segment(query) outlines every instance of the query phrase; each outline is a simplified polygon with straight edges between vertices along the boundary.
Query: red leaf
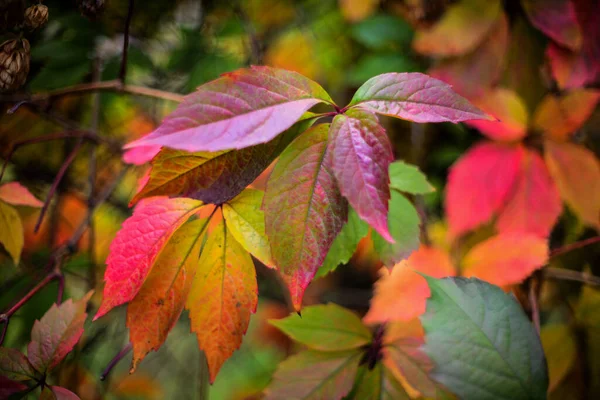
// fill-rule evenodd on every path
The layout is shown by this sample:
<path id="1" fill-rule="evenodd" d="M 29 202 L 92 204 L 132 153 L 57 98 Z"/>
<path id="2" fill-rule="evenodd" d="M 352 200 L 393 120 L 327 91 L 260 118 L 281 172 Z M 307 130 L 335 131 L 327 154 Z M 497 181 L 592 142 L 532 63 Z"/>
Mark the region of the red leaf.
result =
<path id="1" fill-rule="evenodd" d="M 33 379 L 36 379 L 36 371 L 29 361 L 19 350 L 5 347 L 0 347 L 0 375 L 12 380 L 21 381 L 25 381 Z"/>
<path id="2" fill-rule="evenodd" d="M 456 122 L 475 119 L 493 119 L 471 104 L 464 98 L 455 93 L 449 85 L 439 80 L 420 73 L 387 73 L 371 78 L 358 89 L 349 105 L 359 107 L 377 113 L 421 123 L 430 122 Z"/>
<path id="3" fill-rule="evenodd" d="M 461 275 L 468 277 L 476 277 L 499 286 L 509 285 L 521 282 L 537 269 L 542 267 L 548 261 L 548 245 L 546 240 L 535 235 L 519 233 L 507 233 L 498 235 L 479 243 L 470 250 L 462 261 Z"/>
<path id="4" fill-rule="evenodd" d="M 156 350 L 164 343 L 168 334 L 178 320 L 186 301 L 198 263 L 202 241 L 201 237 L 208 223 L 208 219 L 198 219 L 185 224 L 174 233 L 157 259 L 141 289 L 127 307 L 127 324 L 130 334 L 130 341 L 133 346 L 133 359 L 131 373 L 135 370 L 140 361 L 151 351 Z"/>
<path id="5" fill-rule="evenodd" d="M 87 316 L 86 309 L 87 304 L 93 293 L 94 292 L 90 292 L 76 303 L 69 299 L 58 306 L 55 304 L 47 311 L 41 319 L 35 321 L 31 334 L 31 341 L 28 345 L 28 358 L 35 369 L 44 374 L 56 367 L 75 346 L 83 333 L 83 326 Z"/>
<path id="6" fill-rule="evenodd" d="M 506 199 L 504 208 L 498 217 L 496 224 L 497 230 L 502 233 L 509 232 L 528 232 L 543 237 L 547 237 L 560 214 L 562 210 L 562 206 L 558 191 L 540 155 L 529 150 L 525 150 L 522 158 L 518 176 L 510 198 Z"/>
<path id="7" fill-rule="evenodd" d="M 293 125 L 310 108 L 320 102 L 333 103 L 328 94 L 316 83 L 295 72 L 260 66 L 237 70 L 199 87 L 197 91 L 187 96 L 174 112 L 164 119 L 160 127 L 149 135 L 127 145 L 126 148 L 151 145 L 159 145 L 187 151 L 218 151 L 232 149 L 239 149 L 267 142 Z"/>
<path id="8" fill-rule="evenodd" d="M 340 114 L 335 117 L 330 127 L 329 136 L 331 161 L 334 174 L 342 195 L 347 198 L 350 204 L 360 217 L 368 223 L 389 242 L 394 242 L 388 228 L 387 216 L 388 212 L 388 202 L 390 198 L 389 179 L 389 165 L 394 160 L 391 145 L 385 131 L 378 121 L 376 116 L 372 113 L 351 108 L 346 114 Z"/>
<path id="9" fill-rule="evenodd" d="M 57 386 L 45 386 L 40 397 L 40 400 L 81 400 L 76 394 L 65 388 Z"/>
<path id="10" fill-rule="evenodd" d="M 448 180 L 445 204 L 449 223 L 450 235 L 458 236 L 490 220 L 493 215 L 499 211 L 509 198 L 513 188 L 516 184 L 525 150 L 520 146 L 510 146 L 489 142 L 476 145 L 460 158 L 451 168 Z"/>
<path id="11" fill-rule="evenodd" d="M 106 283 L 102 303 L 94 319 L 95 320 L 104 315 L 114 307 L 125 303 L 133 299 L 140 289 L 160 252 L 176 229 L 184 223 L 203 204 L 199 201 L 185 198 L 171 199 L 160 197 L 142 202 L 136 207 L 132 216 L 124 222 L 122 228 L 117 234 L 111 245 L 104 278 Z"/>
<path id="12" fill-rule="evenodd" d="M 572 0 L 547 0 L 543 1 L 533 0 L 524 0 L 522 5 L 533 25 L 559 44 L 574 50 L 578 50 L 582 44 L 582 33 L 579 26 L 575 9 Z"/>
<path id="13" fill-rule="evenodd" d="M 43 206 L 43 202 L 42 202 L 36 198 L 30 193 L 28 189 L 17 182 L 11 182 L 0 186 L 0 200 L 10 204 L 18 206 L 41 207 Z"/>
<path id="14" fill-rule="evenodd" d="M 141 165 L 146 163 L 150 161 L 158 154 L 161 149 L 161 146 L 139 146 L 125 151 L 123 155 L 123 161 L 126 163 L 136 165 Z"/>
<path id="15" fill-rule="evenodd" d="M 23 384 L 9 379 L 1 375 L 0 376 L 0 399 L 7 399 L 11 398 L 11 396 L 16 394 L 20 392 L 24 392 L 29 388 Z M 16 398 L 25 398 L 25 393 L 24 393 Z"/>
<path id="16" fill-rule="evenodd" d="M 330 163 L 331 158 L 327 153 L 328 124 L 321 124 L 310 129 L 297 138 L 282 154 L 269 179 L 263 202 L 263 209 L 265 213 L 265 229 L 270 242 L 272 255 L 290 291 L 294 306 L 298 311 L 301 307 L 304 291 L 323 262 L 333 241 L 341 229 L 347 217 L 347 204 L 339 192 Z"/>

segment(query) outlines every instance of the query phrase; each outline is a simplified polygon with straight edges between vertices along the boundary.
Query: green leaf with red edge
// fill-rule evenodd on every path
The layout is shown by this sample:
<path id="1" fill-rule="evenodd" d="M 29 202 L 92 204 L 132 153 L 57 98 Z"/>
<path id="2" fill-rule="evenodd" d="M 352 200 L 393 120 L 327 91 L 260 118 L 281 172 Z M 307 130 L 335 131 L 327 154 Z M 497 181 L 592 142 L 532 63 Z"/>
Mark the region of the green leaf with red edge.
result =
<path id="1" fill-rule="evenodd" d="M 462 0 L 450 6 L 440 20 L 429 28 L 418 30 L 413 41 L 413 48 L 422 54 L 442 56 L 454 56 L 466 53 L 476 48 L 485 38 L 501 14 L 501 0 Z"/>
<path id="2" fill-rule="evenodd" d="M 571 143 L 554 143 L 548 140 L 545 145 L 545 160 L 549 171 L 555 182 L 562 197 L 567 204 L 584 223 L 600 230 L 600 162 L 593 152 L 579 145 Z"/>
<path id="3" fill-rule="evenodd" d="M 198 264 L 203 235 L 206 230 L 209 219 L 199 219 L 186 223 L 175 232 L 159 255 L 142 287 L 135 297 L 127 306 L 127 326 L 129 330 L 130 341 L 133 346 L 133 358 L 131 372 L 135 371 L 136 367 L 150 351 L 156 351 L 165 341 L 169 332 L 177 322 L 186 302 Z"/>
<path id="4" fill-rule="evenodd" d="M 291 400 L 316 400 L 321 399 L 340 400 L 351 391 L 356 375 L 361 354 L 360 350 L 348 350 L 350 351 L 332 352 L 305 351 L 289 357 L 279 365 L 277 370 L 269 387 L 265 390 L 266 400 L 286 399 Z"/>
<path id="5" fill-rule="evenodd" d="M 133 215 L 124 222 L 122 228 L 117 234 L 111 245 L 104 278 L 105 284 L 103 300 L 94 320 L 102 316 L 112 309 L 133 299 L 141 288 L 153 265 L 160 252 L 166 244 L 173 233 L 184 223 L 202 206 L 202 202 L 196 200 L 183 198 L 171 199 L 164 197 L 159 197 L 142 201 L 135 209 Z"/>
<path id="6" fill-rule="evenodd" d="M 363 324 L 358 316 L 349 310 L 332 303 L 325 305 L 317 305 L 304 308 L 301 316 L 294 314 L 282 319 L 268 321 L 273 325 L 294 340 L 314 350 L 327 351 L 340 351 L 360 348 L 372 341 L 372 334 Z"/>
<path id="7" fill-rule="evenodd" d="M 31 341 L 28 345 L 28 358 L 34 368 L 38 371 L 44 374 L 50 371 L 60 363 L 74 347 L 78 342 L 84 331 L 83 327 L 87 316 L 86 309 L 87 304 L 93 293 L 92 291 L 75 303 L 71 298 L 59 305 L 54 304 L 44 315 L 41 319 L 35 321 L 31 334 Z"/>
<path id="8" fill-rule="evenodd" d="M 525 156 L 525 150 L 520 146 L 509 146 L 495 143 L 483 142 L 470 149 L 451 167 L 446 190 L 445 206 L 449 224 L 449 231 L 452 236 L 458 236 L 490 220 L 494 214 L 498 213 L 511 195 L 519 177 L 522 160 Z"/>
<path id="9" fill-rule="evenodd" d="M 347 218 L 347 203 L 341 195 L 334 177 L 328 150 L 328 124 L 321 124 L 310 129 L 301 135 L 282 153 L 269 178 L 263 202 L 263 209 L 265 213 L 265 229 L 271 245 L 271 254 L 289 289 L 294 306 L 298 311 L 301 307 L 304 291 L 323 262 L 331 245 Z"/>
<path id="10" fill-rule="evenodd" d="M 202 251 L 189 296 L 185 306 L 190 312 L 191 330 L 196 333 L 199 345 L 206 355 L 209 370 L 210 382 L 214 382 L 218 372 L 223 364 L 241 344 L 243 336 L 247 330 L 251 314 L 255 312 L 258 300 L 256 276 L 252 260 L 246 251 L 233 237 L 224 220 L 221 220 L 209 235 Z"/>
<path id="11" fill-rule="evenodd" d="M 570 0 L 523 0 L 522 6 L 533 25 L 552 39 L 559 44 L 572 50 L 577 50 L 581 48 L 582 42 L 582 33 L 577 18 L 574 2 Z"/>
<path id="12" fill-rule="evenodd" d="M 388 73 L 373 77 L 363 84 L 356 92 L 349 106 L 362 108 L 367 110 L 385 115 L 422 123 L 431 122 L 451 122 L 455 123 L 467 120 L 480 119 L 495 120 L 475 107 L 467 100 L 453 91 L 450 85 L 421 73 Z"/>
<path id="13" fill-rule="evenodd" d="M 0 186 L 0 200 L 12 205 L 21 206 L 37 207 L 38 208 L 43 206 L 43 202 L 42 202 L 33 196 L 26 187 L 17 182 L 11 182 Z"/>
<path id="14" fill-rule="evenodd" d="M 548 236 L 561 213 L 562 206 L 558 190 L 555 185 L 542 158 L 539 154 L 530 150 L 525 150 L 521 163 L 516 181 L 513 187 L 512 195 L 505 200 L 505 204 L 496 221 L 496 228 L 499 233 L 516 232 L 526 232 L 535 234 L 542 237 Z"/>
<path id="15" fill-rule="evenodd" d="M 199 199 L 206 203 L 221 204 L 231 199 L 240 193 L 244 188 L 255 180 L 297 135 L 305 130 L 311 125 L 312 121 L 305 120 L 294 125 L 285 132 L 268 142 L 239 150 L 231 150 L 216 152 L 198 152 L 192 153 L 185 151 L 163 148 L 151 162 L 152 166 L 148 181 L 140 191 L 136 194 L 131 203 L 135 203 L 142 198 L 153 196 L 166 195 L 172 197 L 187 197 Z M 311 118 L 313 114 L 307 113 L 303 118 Z"/>
<path id="16" fill-rule="evenodd" d="M 395 190 L 392 190 L 389 206 L 389 212 L 387 218 L 390 233 L 395 243 L 390 243 L 377 232 L 372 232 L 372 239 L 374 248 L 377 253 L 384 264 L 389 267 L 406 258 L 419 247 L 420 239 L 420 218 L 413 204 L 409 201 L 401 194 Z"/>
<path id="17" fill-rule="evenodd" d="M 19 214 L 15 208 L 0 200 L 0 244 L 2 244 L 13 260 L 14 264 L 19 265 L 21 253 L 24 245 L 24 235 L 22 223 Z"/>
<path id="18" fill-rule="evenodd" d="M 197 91 L 187 96 L 174 112 L 170 114 L 154 132 L 126 146 L 127 148 L 150 145 L 158 145 L 188 151 L 218 151 L 232 149 L 239 149 L 267 142 L 296 123 L 309 108 L 321 102 L 333 104 L 331 99 L 321 86 L 298 73 L 264 66 L 254 66 L 222 75 L 220 78 L 200 86 Z"/>
<path id="19" fill-rule="evenodd" d="M 81 400 L 76 394 L 65 388 L 57 386 L 45 386 L 41 393 L 40 400 Z"/>
<path id="20" fill-rule="evenodd" d="M 3 376 L 11 380 L 20 381 L 24 381 L 36 379 L 39 374 L 25 356 L 19 350 L 5 347 L 0 347 L 0 376 Z"/>
<path id="21" fill-rule="evenodd" d="M 490 238 L 475 245 L 463 258 L 461 272 L 464 277 L 476 277 L 499 286 L 514 284 L 521 282 L 535 271 L 547 263 L 549 250 L 547 240 L 536 235 L 525 233 L 505 233 Z"/>
<path id="22" fill-rule="evenodd" d="M 224 217 L 226 221 L 228 229 L 236 240 L 251 254 L 268 267 L 274 267 L 275 265 L 271 255 L 271 248 L 265 232 L 265 218 L 264 213 L 261 208 L 263 202 L 264 194 L 262 191 L 248 188 L 222 207 Z"/>
<path id="23" fill-rule="evenodd" d="M 398 160 L 391 163 L 389 167 L 390 183 L 390 188 L 403 192 L 413 194 L 427 194 L 435 191 L 435 189 L 428 181 L 426 177 L 416 166 Z"/>
<path id="24" fill-rule="evenodd" d="M 27 393 L 28 387 L 22 383 L 11 380 L 1 375 L 0 376 L 0 399 L 10 399 L 14 395 L 20 399 L 25 397 Z"/>
<path id="25" fill-rule="evenodd" d="M 402 385 L 389 369 L 380 363 L 377 363 L 372 370 L 365 366 L 361 366 L 358 371 L 354 387 L 351 394 L 347 399 L 349 400 L 353 399 L 358 400 L 368 399 L 391 400 L 410 400 L 410 396 L 406 392 Z"/>
<path id="26" fill-rule="evenodd" d="M 332 168 L 338 185 L 343 196 L 347 198 L 351 206 L 363 220 L 367 222 L 388 241 L 394 242 L 389 232 L 387 219 L 388 209 L 388 201 L 390 197 L 389 180 L 389 166 L 393 159 L 391 144 L 384 129 L 379 123 L 375 114 L 363 110 L 351 109 L 345 114 L 339 114 L 335 116 L 329 130 L 329 145 Z"/>

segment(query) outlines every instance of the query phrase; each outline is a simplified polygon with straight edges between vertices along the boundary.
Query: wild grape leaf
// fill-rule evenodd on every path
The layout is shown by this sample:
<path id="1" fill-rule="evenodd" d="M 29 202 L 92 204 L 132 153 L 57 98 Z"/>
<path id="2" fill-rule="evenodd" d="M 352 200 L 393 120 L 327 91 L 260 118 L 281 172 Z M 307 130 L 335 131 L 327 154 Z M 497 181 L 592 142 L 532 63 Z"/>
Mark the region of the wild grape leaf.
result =
<path id="1" fill-rule="evenodd" d="M 127 326 L 129 330 L 130 341 L 133 346 L 133 357 L 131 372 L 135 371 L 140 361 L 151 351 L 156 351 L 165 341 L 169 332 L 175 325 L 183 309 L 190 290 L 195 271 L 198 267 L 198 260 L 202 243 L 202 237 L 206 230 L 208 219 L 199 219 L 187 223 L 182 226 L 173 234 L 156 260 L 142 287 L 132 301 L 127 305 Z"/>
<path id="2" fill-rule="evenodd" d="M 325 305 L 317 305 L 304 308 L 301 316 L 294 314 L 282 319 L 268 321 L 295 341 L 300 343 L 314 350 L 327 351 L 338 351 L 355 349 L 370 343 L 372 335 L 357 315 L 351 311 L 332 303 Z"/>
<path id="3" fill-rule="evenodd" d="M 286 399 L 291 400 L 314 400 L 323 399 L 340 400 L 351 391 L 356 375 L 361 352 L 357 350 L 349 350 L 351 351 L 329 352 L 305 351 L 289 357 L 279 365 L 270 385 L 266 390 L 266 400 Z"/>
<path id="4" fill-rule="evenodd" d="M 3 376 L 11 380 L 20 381 L 24 381 L 36 379 L 38 374 L 34 367 L 22 353 L 16 349 L 4 347 L 0 347 L 0 376 Z"/>
<path id="5" fill-rule="evenodd" d="M 165 197 L 157 197 L 140 203 L 135 209 L 132 216 L 127 219 L 111 244 L 104 279 L 106 283 L 102 302 L 94 320 L 104 315 L 114 307 L 125 303 L 133 299 L 141 288 L 157 257 L 173 233 L 194 213 L 202 206 L 202 202 L 196 200 L 183 198 L 169 199 Z"/>
<path id="6" fill-rule="evenodd" d="M 274 268 L 275 264 L 271 256 L 271 248 L 265 232 L 265 218 L 264 213 L 261 208 L 263 201 L 264 194 L 262 191 L 248 188 L 241 193 L 231 201 L 223 205 L 223 215 L 226 221 L 228 229 L 236 240 L 250 253 L 267 266 Z"/>
<path id="7" fill-rule="evenodd" d="M 390 188 L 403 192 L 413 194 L 427 194 L 435 191 L 435 189 L 428 181 L 425 175 L 416 166 L 397 160 L 399 161 L 392 162 L 389 167 L 390 183 Z"/>
<path id="8" fill-rule="evenodd" d="M 17 398 L 25 398 L 28 388 L 27 386 L 19 382 L 14 381 L 7 378 L 1 375 L 0 376 L 0 399 L 10 399 L 12 395 L 17 395 L 16 399 Z"/>
<path id="9" fill-rule="evenodd" d="M 76 394 L 65 388 L 57 386 L 45 386 L 41 393 L 40 400 L 81 400 Z"/>
<path id="10" fill-rule="evenodd" d="M 264 66 L 254 66 L 225 74 L 215 80 L 200 86 L 197 91 L 187 96 L 174 112 L 169 115 L 156 130 L 144 137 L 127 145 L 126 148 L 151 145 L 158 145 L 186 151 L 208 151 L 212 152 L 231 149 L 240 149 L 267 142 L 293 125 L 310 108 L 316 104 L 322 102 L 333 104 L 331 99 L 321 86 L 298 73 Z"/>
<path id="11" fill-rule="evenodd" d="M 369 227 L 358 215 L 354 210 L 350 208 L 348 214 L 348 220 L 334 240 L 324 260 L 322 265 L 318 270 L 315 277 L 322 277 L 335 270 L 339 265 L 347 263 L 355 252 L 359 243 L 369 233 Z"/>
<path id="12" fill-rule="evenodd" d="M 451 167 L 446 190 L 445 207 L 448 218 L 450 235 L 456 237 L 488 221 L 505 204 L 512 192 L 520 173 L 521 160 L 524 156 L 524 149 L 519 146 L 509 146 L 493 143 L 481 143 L 470 149 Z"/>
<path id="13" fill-rule="evenodd" d="M 42 207 L 43 203 L 32 195 L 27 188 L 23 186 L 17 182 L 11 182 L 0 186 L 0 200 L 12 205 L 21 206 L 38 207 Z"/>
<path id="14" fill-rule="evenodd" d="M 432 122 L 451 122 L 455 123 L 467 120 L 478 119 L 493 119 L 471 104 L 464 98 L 455 93 L 449 85 L 439 80 L 420 73 L 388 73 L 373 77 L 363 84 L 356 92 L 349 106 L 354 106 L 385 115 L 421 123 Z"/>
<path id="15" fill-rule="evenodd" d="M 300 311 L 304 291 L 323 262 L 332 243 L 341 229 L 347 217 L 347 204 L 337 188 L 327 151 L 328 124 L 321 124 L 310 129 L 301 135 L 282 153 L 269 178 L 263 202 L 263 209 L 265 213 L 265 229 L 271 245 L 271 254 L 289 289 L 294 307 Z"/>
<path id="16" fill-rule="evenodd" d="M 533 25 L 541 31 L 559 44 L 572 50 L 580 50 L 582 43 L 582 33 L 578 22 L 575 8 L 572 0 L 523 0 L 522 6 Z"/>
<path id="17" fill-rule="evenodd" d="M 160 151 L 162 147 L 154 145 L 155 146 L 142 146 L 136 147 L 129 149 L 124 152 L 122 157 L 124 162 L 129 164 L 138 165 L 142 165 L 151 161 Z"/>
<path id="18" fill-rule="evenodd" d="M 562 197 L 567 204 L 584 223 L 595 228 L 600 228 L 600 164 L 594 153 L 582 146 L 571 143 L 564 143 L 558 144 L 547 140 L 544 154 L 547 167 L 557 186 Z"/>
<path id="19" fill-rule="evenodd" d="M 502 3 L 498 0 L 463 0 L 450 6 L 440 20 L 430 28 L 417 31 L 413 44 L 413 48 L 422 54 L 442 56 L 453 56 L 463 54 L 475 49 L 480 42 L 484 39 L 500 15 Z"/>
<path id="20" fill-rule="evenodd" d="M 542 101 L 537 108 L 533 118 L 533 128 L 541 132 L 547 137 L 557 141 L 565 141 L 569 140 L 571 135 L 581 128 L 591 115 L 600 99 L 600 91 L 589 90 L 585 89 L 579 89 L 570 92 L 563 96 L 547 95 Z"/>
<path id="21" fill-rule="evenodd" d="M 390 142 L 383 127 L 379 123 L 375 114 L 357 109 L 351 109 L 345 114 L 338 114 L 334 118 L 329 131 L 329 139 L 332 168 L 341 193 L 347 198 L 352 208 L 382 236 L 391 243 L 393 239 L 388 229 L 388 202 L 390 197 L 389 186 L 389 165 L 393 160 L 393 154 Z"/>
<path id="22" fill-rule="evenodd" d="M 577 361 L 578 355 L 577 343 L 572 328 L 565 324 L 561 324 L 553 323 L 542 327 L 540 334 L 542 345 L 547 359 L 549 379 L 549 386 L 548 391 L 552 392 L 569 373 Z"/>
<path id="23" fill-rule="evenodd" d="M 463 259 L 461 272 L 464 277 L 476 277 L 499 286 L 514 284 L 521 282 L 532 273 L 547 263 L 548 259 L 548 245 L 547 240 L 536 235 L 524 233 L 509 233 L 494 236 L 474 246 Z"/>
<path id="24" fill-rule="evenodd" d="M 135 203 L 145 197 L 164 195 L 172 197 L 188 197 L 201 200 L 206 203 L 221 204 L 231 199 L 237 195 L 260 175 L 295 137 L 310 126 L 311 121 L 303 121 L 297 123 L 281 135 L 266 143 L 238 150 L 232 150 L 216 152 L 198 152 L 192 153 L 185 151 L 163 148 L 153 159 L 149 179 L 142 189 L 136 195 L 130 203 Z"/>
<path id="25" fill-rule="evenodd" d="M 540 340 L 532 325 L 516 301 L 497 287 L 476 279 L 456 278 L 437 279 L 426 277 L 432 294 L 427 303 L 427 311 L 421 318 L 426 334 L 424 350 L 436 365 L 430 376 L 462 398 L 493 399 L 545 399 L 548 385 L 545 359 Z"/>
<path id="26" fill-rule="evenodd" d="M 372 232 L 372 239 L 374 248 L 380 258 L 386 266 L 390 267 L 399 262 L 405 259 L 414 251 L 418 249 L 420 241 L 420 219 L 418 214 L 411 202 L 406 199 L 403 195 L 392 189 L 389 207 L 389 211 L 387 219 L 390 233 L 395 243 L 390 243 L 376 232 Z"/>
<path id="27" fill-rule="evenodd" d="M 527 133 L 529 115 L 525 104 L 517 94 L 517 93 L 511 90 L 502 88 L 495 88 L 486 92 L 480 97 L 472 102 L 482 110 L 497 118 L 497 121 L 488 121 L 480 120 L 468 121 L 467 124 L 477 129 L 483 134 L 493 140 L 510 142 L 523 139 Z"/>
<path id="28" fill-rule="evenodd" d="M 15 208 L 0 200 L 0 242 L 12 258 L 15 265 L 19 265 L 21 253 L 24 243 L 24 239 L 23 226 L 19 214 Z"/>
<path id="29" fill-rule="evenodd" d="M 222 219 L 209 235 L 202 251 L 189 296 L 185 306 L 190 312 L 191 330 L 196 333 L 199 345 L 206 355 L 209 371 L 210 383 L 214 382 L 218 372 L 223 364 L 240 345 L 249 323 L 251 314 L 256 311 L 258 291 L 254 267 L 251 257 L 235 239 Z"/>
<path id="30" fill-rule="evenodd" d="M 361 366 L 358 371 L 355 386 L 347 400 L 355 399 L 357 400 L 366 399 L 393 400 L 410 400 L 410 397 L 400 383 L 389 369 L 378 362 L 372 370 L 365 366 Z"/>
<path id="31" fill-rule="evenodd" d="M 513 195 L 505 200 L 505 204 L 496 222 L 496 227 L 499 233 L 516 232 L 528 232 L 543 237 L 547 237 L 563 209 L 558 191 L 541 156 L 527 149 L 521 158 L 521 166 L 513 188 Z"/>
<path id="32" fill-rule="evenodd" d="M 507 18 L 503 12 L 488 35 L 474 51 L 459 57 L 447 58 L 442 60 L 432 68 L 427 71 L 429 75 L 450 84 L 457 93 L 471 99 L 481 96 L 488 89 L 499 81 L 506 62 L 505 58 L 508 46 L 509 34 Z"/>
<path id="33" fill-rule="evenodd" d="M 380 277 L 376 283 L 369 310 L 363 319 L 366 324 L 384 323 L 394 321 L 409 321 L 425 312 L 426 299 L 430 294 L 426 281 L 417 271 L 438 278 L 455 275 L 456 271 L 447 253 L 437 248 L 422 246 L 407 259 L 395 265 L 390 273 L 387 268 L 380 268 Z"/>
<path id="34" fill-rule="evenodd" d="M 59 305 L 53 304 L 40 320 L 36 320 L 31 331 L 31 341 L 28 345 L 28 358 L 34 368 L 41 373 L 45 374 L 57 366 L 76 345 L 83 333 L 83 326 L 87 317 L 86 308 L 87 304 L 93 293 L 93 290 L 75 303 L 71 298 Z"/>

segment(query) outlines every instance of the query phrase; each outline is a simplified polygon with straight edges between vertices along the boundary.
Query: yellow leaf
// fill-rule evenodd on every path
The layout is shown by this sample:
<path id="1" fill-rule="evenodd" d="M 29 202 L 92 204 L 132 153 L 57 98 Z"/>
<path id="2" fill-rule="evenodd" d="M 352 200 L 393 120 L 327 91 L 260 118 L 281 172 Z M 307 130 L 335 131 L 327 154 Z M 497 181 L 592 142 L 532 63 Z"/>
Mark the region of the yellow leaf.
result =
<path id="1" fill-rule="evenodd" d="M 11 256 L 16 266 L 19 264 L 21 252 L 24 244 L 24 238 L 23 227 L 17 210 L 13 207 L 0 200 L 0 241 Z"/>
<path id="2" fill-rule="evenodd" d="M 380 0 L 339 0 L 340 10 L 345 19 L 351 22 L 357 22 L 362 20 L 368 17 L 374 13 L 377 9 Z"/>
<path id="3" fill-rule="evenodd" d="M 576 359 L 577 351 L 577 345 L 570 329 L 567 325 L 561 324 L 545 325 L 541 330 L 541 339 L 547 362 L 550 381 L 548 391 L 550 392 L 562 381 L 572 368 Z"/>

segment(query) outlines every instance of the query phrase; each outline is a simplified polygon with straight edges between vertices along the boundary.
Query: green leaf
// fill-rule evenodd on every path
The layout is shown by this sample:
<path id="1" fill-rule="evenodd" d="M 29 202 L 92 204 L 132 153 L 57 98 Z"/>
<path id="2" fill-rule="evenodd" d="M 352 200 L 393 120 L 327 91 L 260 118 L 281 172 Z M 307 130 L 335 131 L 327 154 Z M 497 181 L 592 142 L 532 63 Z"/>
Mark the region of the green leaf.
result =
<path id="1" fill-rule="evenodd" d="M 369 226 L 357 214 L 353 209 L 349 209 L 348 220 L 332 244 L 321 267 L 319 269 L 314 277 L 322 277 L 335 270 L 340 265 L 348 262 L 356 250 L 358 243 L 368 234 Z"/>
<path id="2" fill-rule="evenodd" d="M 437 386 L 432 380 L 429 375 L 432 368 L 432 362 L 428 356 L 422 351 L 423 341 L 422 337 L 408 336 L 410 337 L 400 337 L 388 343 L 384 349 L 384 362 L 388 368 L 393 368 L 399 371 L 406 379 L 410 385 L 427 397 L 435 397 Z"/>
<path id="3" fill-rule="evenodd" d="M 334 400 L 340 400 L 349 393 L 352 388 L 356 375 L 361 353 L 356 350 L 339 352 L 324 352 L 306 351 L 290 357 L 280 364 L 271 384 L 266 391 L 266 400 L 319 400 L 323 399 Z"/>
<path id="4" fill-rule="evenodd" d="M 373 76 L 386 73 L 402 71 L 411 72 L 415 72 L 420 70 L 419 66 L 415 62 L 415 61 L 406 54 L 399 54 L 396 52 L 393 53 L 373 54 L 367 54 L 358 59 L 356 63 L 351 67 L 348 73 L 348 83 L 354 85 L 359 86 L 364 82 Z"/>
<path id="5" fill-rule="evenodd" d="M 399 47 L 409 47 L 413 36 L 413 30 L 407 22 L 391 15 L 379 14 L 370 17 L 353 26 L 351 32 L 354 39 L 363 45 L 370 48 L 379 50 L 380 49 Z"/>
<path id="6" fill-rule="evenodd" d="M 395 161 L 389 166 L 390 178 L 390 187 L 393 189 L 412 194 L 427 194 L 435 191 L 435 188 L 428 182 L 426 177 L 416 166 L 408 164 L 402 161 Z"/>
<path id="7" fill-rule="evenodd" d="M 421 318 L 426 334 L 425 351 L 434 362 L 435 366 L 431 376 L 462 398 L 471 399 L 545 399 L 548 386 L 546 362 L 540 340 L 532 325 L 517 302 L 499 288 L 477 279 L 455 278 L 436 279 L 426 276 L 431 293 L 426 312 Z"/>
<path id="8" fill-rule="evenodd" d="M 396 242 L 392 244 L 387 241 L 376 232 L 372 232 L 373 245 L 375 250 L 379 255 L 384 264 L 391 267 L 398 262 L 406 258 L 419 247 L 420 221 L 417 211 L 412 204 L 401 194 L 392 189 L 389 207 L 388 222 L 389 231 Z"/>
<path id="9" fill-rule="evenodd" d="M 312 349 L 324 351 L 338 351 L 358 348 L 369 343 L 372 338 L 370 331 L 362 322 L 358 316 L 349 310 L 332 303 L 325 305 L 310 306 L 303 309 L 302 316 L 294 314 L 282 319 L 268 321 L 273 325 L 298 342 Z"/>
<path id="10" fill-rule="evenodd" d="M 361 366 L 358 373 L 354 388 L 351 394 L 347 399 L 362 400 L 368 399 L 387 400 L 409 400 L 410 396 L 406 392 L 399 381 L 396 379 L 391 371 L 380 363 L 377 363 L 373 369 L 369 369 L 365 366 Z"/>
<path id="11" fill-rule="evenodd" d="M 38 373 L 29 361 L 21 352 L 16 349 L 3 347 L 0 347 L 0 375 L 12 380 L 19 381 L 25 381 L 35 379 Z"/>

